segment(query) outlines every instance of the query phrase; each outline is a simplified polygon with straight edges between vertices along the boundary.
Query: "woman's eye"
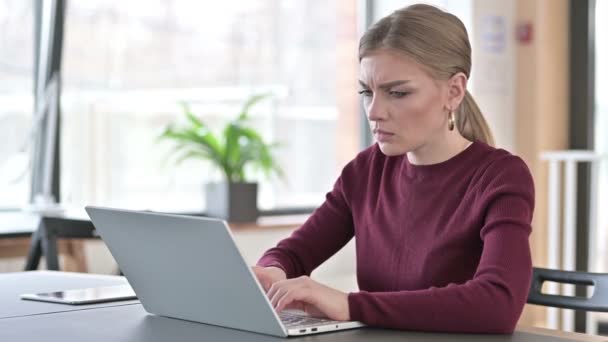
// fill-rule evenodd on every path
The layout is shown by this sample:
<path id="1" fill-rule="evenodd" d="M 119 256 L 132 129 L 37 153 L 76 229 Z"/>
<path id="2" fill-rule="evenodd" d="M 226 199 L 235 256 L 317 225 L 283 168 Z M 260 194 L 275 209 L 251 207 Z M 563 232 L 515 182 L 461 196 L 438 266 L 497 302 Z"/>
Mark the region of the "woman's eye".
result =
<path id="1" fill-rule="evenodd" d="M 363 96 L 366 97 L 371 97 L 373 95 L 371 90 L 360 90 L 358 93 Z"/>
<path id="2" fill-rule="evenodd" d="M 394 91 L 390 91 L 389 94 L 393 97 L 397 98 L 401 98 L 406 96 L 410 93 L 408 92 Z"/>

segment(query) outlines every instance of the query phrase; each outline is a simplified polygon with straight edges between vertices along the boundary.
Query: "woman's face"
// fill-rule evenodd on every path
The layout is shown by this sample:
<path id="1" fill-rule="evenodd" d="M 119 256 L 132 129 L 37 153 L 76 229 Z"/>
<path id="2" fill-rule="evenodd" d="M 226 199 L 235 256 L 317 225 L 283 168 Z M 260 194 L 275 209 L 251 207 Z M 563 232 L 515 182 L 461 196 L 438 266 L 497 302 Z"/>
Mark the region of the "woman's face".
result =
<path id="1" fill-rule="evenodd" d="M 360 93 L 363 97 L 363 103 L 375 138 L 384 154 L 390 156 L 401 155 L 420 148 L 433 139 L 448 131 L 447 124 L 449 113 L 447 109 L 448 93 L 447 81 L 438 81 L 432 78 L 424 68 L 412 59 L 402 54 L 389 50 L 379 50 L 363 58 L 360 63 Z"/>

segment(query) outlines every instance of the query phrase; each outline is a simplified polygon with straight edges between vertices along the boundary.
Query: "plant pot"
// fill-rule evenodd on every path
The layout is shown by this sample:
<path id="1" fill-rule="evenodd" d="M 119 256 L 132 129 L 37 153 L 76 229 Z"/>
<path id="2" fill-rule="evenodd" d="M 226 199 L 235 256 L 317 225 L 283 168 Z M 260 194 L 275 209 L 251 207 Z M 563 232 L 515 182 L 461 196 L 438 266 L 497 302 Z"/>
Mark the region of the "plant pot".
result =
<path id="1" fill-rule="evenodd" d="M 210 216 L 220 218 L 232 222 L 254 222 L 258 219 L 257 197 L 258 183 L 234 183 L 222 182 L 220 183 L 209 183 L 205 185 L 206 203 L 206 213 Z"/>

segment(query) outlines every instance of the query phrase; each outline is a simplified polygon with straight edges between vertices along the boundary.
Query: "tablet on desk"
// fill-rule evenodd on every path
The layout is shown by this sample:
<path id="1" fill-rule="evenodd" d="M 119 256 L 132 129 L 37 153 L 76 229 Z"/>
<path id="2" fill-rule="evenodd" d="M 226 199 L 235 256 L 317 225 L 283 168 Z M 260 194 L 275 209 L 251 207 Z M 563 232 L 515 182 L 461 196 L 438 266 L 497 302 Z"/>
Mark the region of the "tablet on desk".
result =
<path id="1" fill-rule="evenodd" d="M 112 286 L 60 291 L 43 293 L 29 294 L 23 294 L 19 297 L 24 300 L 29 300 L 49 302 L 74 305 L 101 303 L 137 299 L 137 298 L 132 288 L 128 285 L 121 285 L 117 286 Z"/>

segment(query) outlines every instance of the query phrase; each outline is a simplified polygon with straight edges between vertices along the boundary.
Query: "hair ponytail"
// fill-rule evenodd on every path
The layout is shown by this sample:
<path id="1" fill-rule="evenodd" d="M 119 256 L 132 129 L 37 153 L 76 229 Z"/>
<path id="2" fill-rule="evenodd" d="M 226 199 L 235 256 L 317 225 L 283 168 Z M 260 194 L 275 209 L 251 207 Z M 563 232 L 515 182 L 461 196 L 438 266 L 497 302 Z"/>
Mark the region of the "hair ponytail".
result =
<path id="1" fill-rule="evenodd" d="M 456 114 L 456 125 L 462 136 L 471 141 L 480 141 L 492 146 L 494 145 L 494 139 L 490 129 L 481 111 L 470 92 L 467 90 Z"/>

